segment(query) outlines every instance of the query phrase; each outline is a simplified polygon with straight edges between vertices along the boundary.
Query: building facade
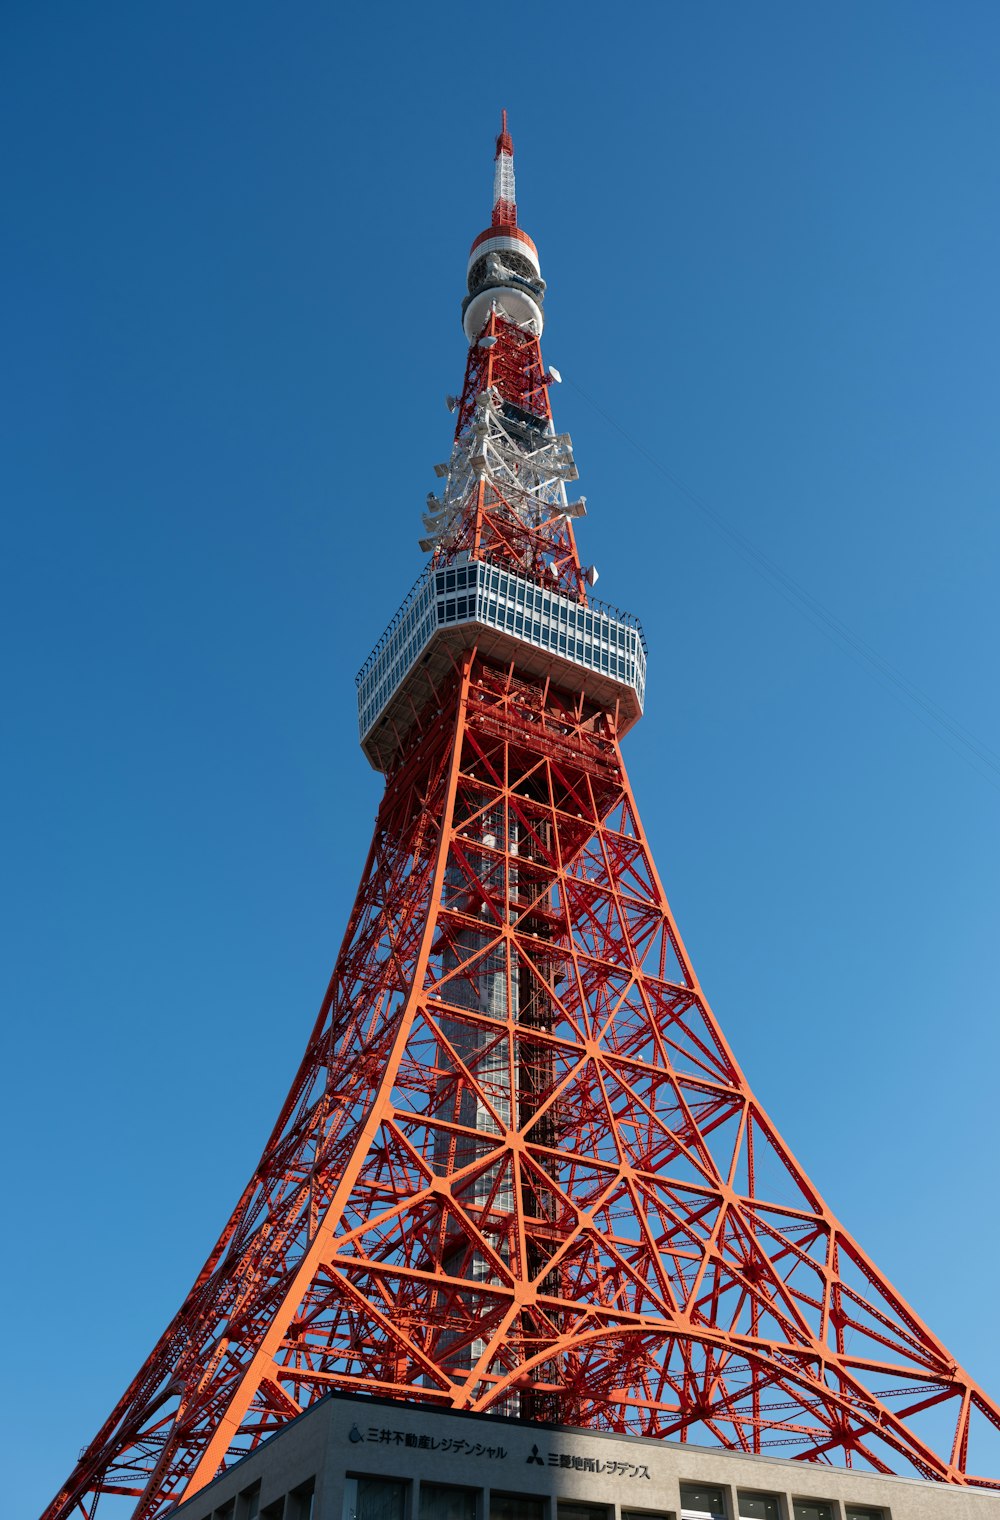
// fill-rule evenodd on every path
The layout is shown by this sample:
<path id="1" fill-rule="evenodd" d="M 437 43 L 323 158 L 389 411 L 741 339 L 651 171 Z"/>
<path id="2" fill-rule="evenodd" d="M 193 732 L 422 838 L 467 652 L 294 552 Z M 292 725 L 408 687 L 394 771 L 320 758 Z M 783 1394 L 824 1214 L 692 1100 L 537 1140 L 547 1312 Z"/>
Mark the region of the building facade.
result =
<path id="1" fill-rule="evenodd" d="M 1000 1520 L 1000 1495 L 983 1490 L 759 1456 L 737 1454 L 678 1442 L 605 1434 L 574 1428 L 335 1395 L 323 1400 L 174 1512 L 177 1520 Z"/>

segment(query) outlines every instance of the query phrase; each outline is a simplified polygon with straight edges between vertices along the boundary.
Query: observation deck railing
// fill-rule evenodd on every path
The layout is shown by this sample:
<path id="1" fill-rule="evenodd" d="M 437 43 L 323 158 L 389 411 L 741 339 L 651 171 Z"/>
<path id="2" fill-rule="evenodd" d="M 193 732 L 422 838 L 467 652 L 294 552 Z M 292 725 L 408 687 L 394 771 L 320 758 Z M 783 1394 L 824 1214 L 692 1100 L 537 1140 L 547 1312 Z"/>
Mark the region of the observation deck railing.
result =
<path id="1" fill-rule="evenodd" d="M 411 589 L 357 675 L 360 737 L 363 743 L 405 678 L 438 630 L 476 624 L 554 656 L 554 662 L 565 662 L 634 691 L 641 711 L 645 690 L 647 647 L 641 624 L 635 616 L 592 597 L 583 604 L 487 560 L 472 560 L 439 568 L 428 566 Z"/>

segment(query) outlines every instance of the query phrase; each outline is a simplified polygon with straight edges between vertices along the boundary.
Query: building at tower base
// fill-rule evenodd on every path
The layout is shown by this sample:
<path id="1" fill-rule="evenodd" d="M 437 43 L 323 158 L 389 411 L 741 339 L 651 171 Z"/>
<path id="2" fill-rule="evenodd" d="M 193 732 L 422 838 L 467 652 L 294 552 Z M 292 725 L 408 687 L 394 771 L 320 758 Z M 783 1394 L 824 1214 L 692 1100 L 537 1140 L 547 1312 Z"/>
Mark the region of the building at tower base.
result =
<path id="1" fill-rule="evenodd" d="M 177 1520 L 1000 1520 L 1000 1495 L 984 1490 L 666 1441 L 335 1394 L 319 1402 L 173 1512 Z"/>

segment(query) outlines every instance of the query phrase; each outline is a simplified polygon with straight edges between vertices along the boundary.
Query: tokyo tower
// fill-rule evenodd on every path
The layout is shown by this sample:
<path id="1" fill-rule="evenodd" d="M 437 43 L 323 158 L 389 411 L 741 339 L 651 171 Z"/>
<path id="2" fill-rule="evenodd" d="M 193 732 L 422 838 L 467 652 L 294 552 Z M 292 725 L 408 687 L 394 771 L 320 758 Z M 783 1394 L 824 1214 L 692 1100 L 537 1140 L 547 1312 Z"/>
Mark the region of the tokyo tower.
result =
<path id="1" fill-rule="evenodd" d="M 581 564 L 573 528 L 585 515 L 570 438 L 555 429 L 541 344 L 545 290 L 535 245 L 519 224 L 507 116 L 497 139 L 491 224 L 472 242 L 462 320 L 469 347 L 451 451 L 422 520 L 428 563 L 357 676 L 361 748 L 386 782 L 354 908 L 302 1063 L 251 1178 L 181 1307 L 43 1517 L 94 1516 L 103 1495 L 129 1496 L 141 1520 L 162 1516 L 331 1390 L 682 1441 L 999 1489 L 976 1465 L 977 1430 L 1000 1429 L 1000 1409 L 960 1367 L 829 1210 L 756 1099 L 704 997 L 662 888 L 625 771 L 620 743 L 643 713 L 647 650 L 638 621 L 593 596 L 596 573 Z"/>

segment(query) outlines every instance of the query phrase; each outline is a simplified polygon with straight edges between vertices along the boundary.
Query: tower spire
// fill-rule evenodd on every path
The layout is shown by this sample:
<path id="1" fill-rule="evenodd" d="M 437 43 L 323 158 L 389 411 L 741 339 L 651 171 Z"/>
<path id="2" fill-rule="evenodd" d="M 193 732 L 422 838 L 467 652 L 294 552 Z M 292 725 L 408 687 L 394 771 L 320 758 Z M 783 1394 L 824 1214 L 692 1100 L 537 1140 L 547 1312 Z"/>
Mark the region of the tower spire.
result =
<path id="1" fill-rule="evenodd" d="M 580 565 L 570 519 L 585 515 L 584 499 L 569 500 L 565 486 L 577 478 L 570 436 L 554 432 L 548 389 L 559 373 L 544 368 L 540 346 L 545 288 L 535 243 L 517 223 L 512 143 L 504 110 L 496 143 L 494 208 L 491 225 L 474 239 L 469 255 L 463 325 L 469 348 L 451 459 L 437 471 L 447 479 L 442 493 L 428 495 L 421 549 L 433 553 L 436 566 L 470 558 L 501 564 L 539 584 L 579 602 L 586 600 L 586 581 L 597 573 Z"/>
<path id="2" fill-rule="evenodd" d="M 501 116 L 501 130 L 496 140 L 492 225 L 496 227 L 517 226 L 517 212 L 513 158 L 514 154 L 513 142 L 507 127 L 507 113 L 505 108 Z"/>

